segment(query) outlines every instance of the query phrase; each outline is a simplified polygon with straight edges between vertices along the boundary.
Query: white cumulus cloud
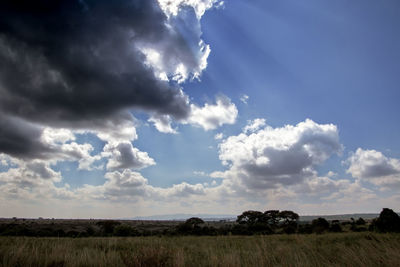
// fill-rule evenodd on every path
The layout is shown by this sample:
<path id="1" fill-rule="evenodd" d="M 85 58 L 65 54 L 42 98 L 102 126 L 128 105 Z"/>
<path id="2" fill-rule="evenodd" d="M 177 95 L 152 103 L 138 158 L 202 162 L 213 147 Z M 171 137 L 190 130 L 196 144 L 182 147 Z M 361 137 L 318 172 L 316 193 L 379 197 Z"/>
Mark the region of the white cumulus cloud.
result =
<path id="1" fill-rule="evenodd" d="M 263 127 L 266 125 L 266 121 L 265 119 L 257 118 L 256 119 L 248 121 L 248 124 L 244 127 L 243 132 L 246 133 L 250 133 L 254 132 Z"/>
<path id="2" fill-rule="evenodd" d="M 168 115 L 163 115 L 153 114 L 149 119 L 148 121 L 153 123 L 156 128 L 159 132 L 166 133 L 176 134 L 178 133 L 176 129 L 172 128 L 171 124 L 172 122 L 172 120 L 170 116 Z"/>
<path id="3" fill-rule="evenodd" d="M 131 142 L 122 142 L 120 143 L 109 143 L 105 145 L 103 150 L 105 151 L 101 154 L 105 157 L 109 157 L 107 165 L 106 164 L 107 169 L 115 170 L 116 169 L 141 169 L 155 164 L 154 159 L 150 158 L 147 152 L 143 152 L 136 148 L 132 146 Z"/>
<path id="4" fill-rule="evenodd" d="M 210 104 L 206 103 L 203 107 L 199 107 L 191 103 L 191 112 L 187 122 L 196 126 L 200 126 L 206 130 L 211 130 L 221 126 L 224 124 L 234 124 L 238 115 L 238 111 L 236 106 L 229 98 L 222 96 L 216 98 L 216 104 Z"/>
<path id="5" fill-rule="evenodd" d="M 387 157 L 380 152 L 375 150 L 365 150 L 358 148 L 355 153 L 354 153 L 347 159 L 346 163 L 350 165 L 346 172 L 350 173 L 354 177 L 363 180 L 368 181 L 376 185 L 389 188 L 394 186 L 399 187 L 400 185 L 400 159 L 391 158 Z"/>
<path id="6" fill-rule="evenodd" d="M 324 161 L 333 154 L 342 152 L 342 146 L 339 141 L 338 131 L 336 126 L 332 124 L 319 124 L 307 118 L 307 120 L 296 125 L 289 125 L 279 128 L 266 127 L 258 130 L 250 134 L 242 133 L 236 136 L 231 136 L 227 138 L 220 144 L 219 157 L 223 164 L 230 168 L 225 172 L 218 172 L 213 174 L 213 177 L 229 178 L 238 185 L 255 190 L 262 189 L 273 188 L 279 185 L 290 185 L 302 182 L 305 178 L 315 176 L 315 172 L 314 167 Z"/>
<path id="7" fill-rule="evenodd" d="M 186 7 L 192 7 L 194 10 L 198 19 L 199 19 L 204 15 L 205 11 L 213 7 L 214 6 L 218 7 L 222 5 L 223 5 L 224 2 L 220 0 L 158 0 L 159 4 L 161 8 L 168 17 L 173 16 L 177 16 L 181 8 Z"/>

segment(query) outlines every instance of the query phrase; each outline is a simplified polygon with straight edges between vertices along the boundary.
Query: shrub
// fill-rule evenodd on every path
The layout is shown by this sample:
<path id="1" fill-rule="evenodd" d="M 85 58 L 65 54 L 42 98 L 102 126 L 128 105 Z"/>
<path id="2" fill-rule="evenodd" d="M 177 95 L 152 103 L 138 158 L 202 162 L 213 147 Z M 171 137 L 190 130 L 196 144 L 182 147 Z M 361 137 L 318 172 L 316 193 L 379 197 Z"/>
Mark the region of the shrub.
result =
<path id="1" fill-rule="evenodd" d="M 366 223 L 364 219 L 360 217 L 361 218 L 357 219 L 355 223 L 358 225 L 365 225 Z"/>
<path id="2" fill-rule="evenodd" d="M 183 223 L 179 224 L 176 229 L 178 233 L 187 234 L 201 235 L 202 233 L 202 227 L 198 226 L 205 223 L 201 218 L 195 217 L 193 217 L 188 219 Z"/>
<path id="3" fill-rule="evenodd" d="M 104 220 L 106 221 L 101 221 L 97 222 L 97 225 L 101 226 L 104 234 L 107 235 L 109 235 L 113 233 L 114 229 L 114 227 L 121 224 L 120 222 L 112 220 Z"/>
<path id="4" fill-rule="evenodd" d="M 329 230 L 329 223 L 326 219 L 319 217 L 321 218 L 314 219 L 312 222 L 312 226 L 313 232 L 320 234 L 328 230 Z"/>
<path id="5" fill-rule="evenodd" d="M 300 224 L 298 227 L 298 233 L 301 234 L 311 234 L 313 231 L 312 225 L 307 223 L 308 224 Z"/>
<path id="6" fill-rule="evenodd" d="M 338 221 L 336 222 L 332 221 L 329 231 L 332 232 L 342 232 L 342 229 L 339 222 Z"/>
<path id="7" fill-rule="evenodd" d="M 384 208 L 375 222 L 375 227 L 378 231 L 383 232 L 400 232 L 400 219 L 399 215 L 392 210 L 387 208 Z"/>
<path id="8" fill-rule="evenodd" d="M 126 224 L 122 224 L 114 227 L 113 235 L 118 236 L 135 236 L 139 235 L 138 231 L 134 228 Z"/>

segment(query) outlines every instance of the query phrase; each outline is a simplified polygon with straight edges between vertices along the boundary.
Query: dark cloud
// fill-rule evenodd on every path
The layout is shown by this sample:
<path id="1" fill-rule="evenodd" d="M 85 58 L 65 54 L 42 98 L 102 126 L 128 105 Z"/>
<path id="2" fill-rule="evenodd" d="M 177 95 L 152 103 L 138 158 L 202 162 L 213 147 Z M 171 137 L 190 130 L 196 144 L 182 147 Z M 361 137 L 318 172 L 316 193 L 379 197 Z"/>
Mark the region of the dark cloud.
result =
<path id="1" fill-rule="evenodd" d="M 18 118 L 2 116 L 0 113 L 0 151 L 15 157 L 32 158 L 44 158 L 49 153 L 54 151 L 47 146 L 42 143 L 40 139 L 43 130 Z"/>
<path id="2" fill-rule="evenodd" d="M 0 113 L 1 117 L 0 142 L 0 151 L 11 155 L 25 157 L 38 157 L 47 150 L 38 140 L 41 133 L 40 127 L 33 126 L 30 122 L 56 127 L 105 129 L 114 120 L 119 121 L 127 109 L 136 108 L 150 111 L 154 114 L 170 115 L 178 119 L 183 119 L 188 116 L 190 108 L 187 96 L 173 83 L 161 80 L 156 77 L 152 68 L 146 61 L 146 56 L 141 52 L 143 47 L 157 48 L 162 50 L 169 62 L 182 62 L 191 67 L 197 59 L 190 46 L 178 32 L 167 25 L 167 19 L 155 0 L 42 0 L 36 1 L 6 0 L 0 2 Z M 18 122 L 13 118 L 22 118 Z"/>
<path id="3" fill-rule="evenodd" d="M 166 18 L 155 1 L 130 1 L 126 0 L 108 1 L 73 1 L 69 0 L 14 1 L 0 2 L 0 105 L 3 112 L 41 122 L 85 120 L 111 114 L 122 109 L 135 107 L 154 111 L 163 114 L 169 114 L 179 118 L 185 117 L 189 109 L 186 96 L 165 81 L 161 81 L 155 77 L 152 69 L 146 65 L 144 55 L 135 47 L 136 43 L 148 43 L 157 42 L 170 36 L 177 48 L 187 49 L 184 41 L 166 26 Z"/>

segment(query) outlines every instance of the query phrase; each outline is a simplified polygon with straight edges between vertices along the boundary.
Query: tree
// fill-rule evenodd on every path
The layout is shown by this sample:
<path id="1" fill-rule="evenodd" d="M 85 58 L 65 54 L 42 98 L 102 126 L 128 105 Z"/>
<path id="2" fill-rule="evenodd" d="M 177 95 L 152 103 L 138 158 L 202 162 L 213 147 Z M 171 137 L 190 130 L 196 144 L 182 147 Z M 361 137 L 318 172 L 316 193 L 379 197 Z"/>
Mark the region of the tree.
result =
<path id="1" fill-rule="evenodd" d="M 278 224 L 280 220 L 280 214 L 279 210 L 268 210 L 264 212 L 263 220 L 269 225 L 274 228 L 277 227 Z"/>
<path id="2" fill-rule="evenodd" d="M 200 218 L 197 217 L 193 217 L 188 219 L 185 221 L 185 224 L 190 225 L 194 227 L 194 226 L 198 226 L 200 224 L 204 224 L 205 222 Z"/>
<path id="3" fill-rule="evenodd" d="M 113 233 L 114 229 L 114 227 L 121 224 L 120 222 L 112 220 L 106 220 L 104 221 L 100 221 L 96 223 L 97 225 L 101 226 L 105 235 L 109 235 Z"/>
<path id="4" fill-rule="evenodd" d="M 193 217 L 188 219 L 183 223 L 179 224 L 177 227 L 177 231 L 184 234 L 201 234 L 201 230 L 202 230 L 199 225 L 205 223 L 201 218 L 195 217 Z"/>
<path id="5" fill-rule="evenodd" d="M 388 208 L 383 208 L 378 218 L 374 223 L 377 230 L 381 232 L 400 232 L 400 219 L 399 215 L 392 210 Z"/>
<path id="6" fill-rule="evenodd" d="M 286 210 L 279 212 L 279 217 L 283 225 L 288 225 L 293 223 L 297 223 L 298 219 L 299 219 L 299 215 L 296 213 L 292 211 Z"/>
<path id="7" fill-rule="evenodd" d="M 237 218 L 236 222 L 240 224 L 243 224 L 252 225 L 259 222 L 263 222 L 263 215 L 265 214 L 261 213 L 263 212 L 250 210 L 244 212 L 240 215 Z"/>
<path id="8" fill-rule="evenodd" d="M 331 223 L 330 229 L 328 229 L 332 232 L 342 232 L 342 229 L 340 225 L 340 221 L 338 220 L 333 220 Z"/>
<path id="9" fill-rule="evenodd" d="M 329 230 L 329 222 L 325 219 L 320 217 L 320 218 L 315 219 L 313 220 L 311 225 L 312 225 L 313 232 L 320 234 L 321 233 L 325 231 Z"/>
<path id="10" fill-rule="evenodd" d="M 248 210 L 239 215 L 236 221 L 239 225 L 243 226 L 248 229 L 246 229 L 242 228 L 242 232 L 248 231 L 249 234 L 255 234 L 253 233 L 264 234 L 269 234 L 273 233 L 273 229 L 271 229 L 271 227 L 268 223 L 268 219 L 265 215 L 265 214 L 259 211 Z"/>
<path id="11" fill-rule="evenodd" d="M 125 224 L 121 224 L 114 227 L 113 235 L 114 234 L 116 236 L 133 236 L 138 235 L 138 232 L 134 228 L 129 225 Z"/>
<path id="12" fill-rule="evenodd" d="M 279 212 L 279 220 L 284 232 L 288 234 L 292 234 L 296 232 L 297 230 L 297 222 L 299 218 L 299 215 L 296 213 L 292 211 L 286 210 Z"/>
<path id="13" fill-rule="evenodd" d="M 365 225 L 366 223 L 364 219 L 360 217 L 359 216 L 359 220 L 358 218 L 355 223 L 358 225 Z"/>

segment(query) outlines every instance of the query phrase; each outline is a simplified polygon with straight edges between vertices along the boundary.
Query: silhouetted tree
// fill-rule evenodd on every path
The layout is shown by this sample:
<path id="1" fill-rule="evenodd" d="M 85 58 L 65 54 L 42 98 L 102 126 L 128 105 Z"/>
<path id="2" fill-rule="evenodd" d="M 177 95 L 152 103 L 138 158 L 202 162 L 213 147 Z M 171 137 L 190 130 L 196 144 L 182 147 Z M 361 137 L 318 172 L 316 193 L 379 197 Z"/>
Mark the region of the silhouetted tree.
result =
<path id="1" fill-rule="evenodd" d="M 297 224 L 299 217 L 299 215 L 293 211 L 286 210 L 279 212 L 278 216 L 280 225 L 282 228 L 283 232 L 287 233 L 288 234 L 292 234 L 296 232 L 297 230 Z"/>
<path id="2" fill-rule="evenodd" d="M 399 215 L 392 210 L 388 208 L 384 208 L 381 212 L 378 218 L 375 222 L 375 226 L 378 231 L 383 232 L 399 232 L 400 230 L 400 219 Z"/>
<path id="3" fill-rule="evenodd" d="M 297 223 L 298 219 L 299 219 L 299 215 L 296 213 L 292 211 L 286 210 L 279 212 L 279 214 L 278 216 L 280 220 L 283 225 L 289 225 L 287 224 Z"/>
<path id="4" fill-rule="evenodd" d="M 270 225 L 270 226 L 274 228 L 277 227 L 278 224 L 280 220 L 280 214 L 279 210 L 268 210 L 264 212 L 263 221 L 264 221 Z"/>
<path id="5" fill-rule="evenodd" d="M 366 223 L 364 219 L 360 217 L 361 218 L 357 219 L 355 223 L 358 225 L 365 225 Z"/>
<path id="6" fill-rule="evenodd" d="M 339 220 L 333 220 L 331 223 L 329 231 L 332 232 L 342 232 L 342 228 L 341 228 Z"/>
<path id="7" fill-rule="evenodd" d="M 90 226 L 86 228 L 86 232 L 88 236 L 94 236 L 95 232 L 95 231 L 92 226 Z"/>
<path id="8" fill-rule="evenodd" d="M 248 210 L 239 215 L 236 221 L 240 225 L 245 226 L 243 227 L 237 227 L 235 228 L 235 232 L 239 232 L 243 233 L 247 232 L 250 234 L 256 233 L 261 234 L 269 234 L 273 233 L 273 231 L 270 224 L 269 225 L 269 220 L 270 218 L 263 213 L 259 211 Z"/>
<path id="9" fill-rule="evenodd" d="M 304 224 L 300 224 L 298 227 L 298 233 L 303 234 L 311 234 L 313 230 L 312 227 L 312 225 L 308 223 Z"/>
<path id="10" fill-rule="evenodd" d="M 125 224 L 123 224 L 115 226 L 113 231 L 113 235 L 118 236 L 136 236 L 139 234 L 138 231 L 129 225 Z"/>
<path id="11" fill-rule="evenodd" d="M 202 229 L 199 225 L 206 223 L 200 218 L 196 217 L 193 217 L 188 219 L 183 223 L 179 224 L 177 227 L 177 231 L 178 233 L 187 234 L 201 235 L 202 233 Z"/>
<path id="12" fill-rule="evenodd" d="M 194 226 L 198 226 L 200 224 L 204 224 L 204 222 L 201 218 L 195 217 L 194 217 L 187 219 L 185 222 L 185 224 Z"/>
<path id="13" fill-rule="evenodd" d="M 256 211 L 250 210 L 244 212 L 240 215 L 237 218 L 236 222 L 240 224 L 243 224 L 252 225 L 263 221 L 263 213 L 259 211 Z"/>
<path id="14" fill-rule="evenodd" d="M 315 219 L 313 220 L 311 225 L 312 225 L 313 232 L 320 234 L 321 233 L 325 231 L 329 230 L 329 222 L 325 219 L 320 217 L 320 218 Z"/>
<path id="15" fill-rule="evenodd" d="M 120 222 L 112 220 L 104 220 L 106 221 L 101 221 L 97 222 L 97 225 L 101 226 L 102 229 L 104 234 L 107 235 L 109 235 L 113 233 L 114 229 L 114 227 L 121 224 Z"/>

